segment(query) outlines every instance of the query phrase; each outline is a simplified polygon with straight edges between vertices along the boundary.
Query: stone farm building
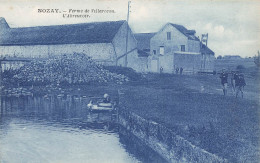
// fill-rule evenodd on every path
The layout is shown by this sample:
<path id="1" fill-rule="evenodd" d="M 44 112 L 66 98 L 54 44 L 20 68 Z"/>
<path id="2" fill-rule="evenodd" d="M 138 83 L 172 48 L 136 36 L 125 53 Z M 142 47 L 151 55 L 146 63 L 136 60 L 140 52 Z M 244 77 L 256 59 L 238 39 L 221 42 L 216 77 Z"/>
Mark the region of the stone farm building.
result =
<path id="1" fill-rule="evenodd" d="M 148 65 L 148 58 L 150 55 L 150 39 L 156 34 L 154 33 L 137 33 L 135 34 L 134 35 L 135 39 L 136 37 L 137 43 L 138 55 L 140 59 L 140 64 L 142 64 L 142 66 L 139 66 L 143 68 L 142 71 L 143 72 L 148 72 L 150 71 Z"/>
<path id="2" fill-rule="evenodd" d="M 0 55 L 3 56 L 30 57 L 41 57 L 43 58 L 57 55 L 79 53 L 83 53 L 91 57 L 97 62 L 104 65 L 108 65 L 130 67 L 138 71 L 143 71 L 143 66 L 147 67 L 147 65 L 143 65 L 141 60 L 138 55 L 137 44 L 130 27 L 126 21 L 117 21 L 101 22 L 87 23 L 64 25 L 28 27 L 16 28 L 10 28 L 4 18 L 0 18 Z M 128 36 L 126 35 L 128 30 Z M 127 37 L 129 41 L 126 41 Z"/>
<path id="3" fill-rule="evenodd" d="M 168 23 L 160 30 L 156 33 L 140 33 L 134 34 L 138 42 L 137 46 L 139 51 L 145 52 L 151 54 L 147 58 L 147 69 L 151 72 L 160 72 L 161 67 L 164 73 L 175 73 L 175 70 L 182 67 L 184 73 L 209 72 L 214 72 L 214 52 L 206 46 L 200 42 L 199 38 L 195 36 L 195 30 L 187 30 L 184 26 L 170 23 Z"/>

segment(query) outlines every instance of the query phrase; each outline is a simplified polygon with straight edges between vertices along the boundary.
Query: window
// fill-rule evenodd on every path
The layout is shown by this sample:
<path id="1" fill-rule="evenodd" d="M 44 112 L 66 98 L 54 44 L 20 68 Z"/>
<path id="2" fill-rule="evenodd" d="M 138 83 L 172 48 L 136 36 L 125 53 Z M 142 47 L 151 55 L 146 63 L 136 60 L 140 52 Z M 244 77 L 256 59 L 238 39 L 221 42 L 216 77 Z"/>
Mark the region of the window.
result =
<path id="1" fill-rule="evenodd" d="M 160 55 L 164 55 L 164 46 L 160 46 Z"/>
<path id="2" fill-rule="evenodd" d="M 167 32 L 167 40 L 171 40 L 171 32 Z"/>
<path id="3" fill-rule="evenodd" d="M 156 54 L 156 50 L 153 50 L 153 54 Z"/>
<path id="4" fill-rule="evenodd" d="M 181 45 L 181 51 L 185 52 L 185 45 Z"/>

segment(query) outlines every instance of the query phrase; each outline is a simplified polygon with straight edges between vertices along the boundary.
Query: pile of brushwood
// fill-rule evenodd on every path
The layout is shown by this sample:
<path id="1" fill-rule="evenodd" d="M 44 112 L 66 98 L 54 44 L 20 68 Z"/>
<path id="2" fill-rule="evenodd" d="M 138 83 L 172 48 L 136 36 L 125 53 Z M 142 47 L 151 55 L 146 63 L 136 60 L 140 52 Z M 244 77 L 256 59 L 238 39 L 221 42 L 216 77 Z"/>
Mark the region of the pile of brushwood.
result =
<path id="1" fill-rule="evenodd" d="M 6 78 L 4 80 L 5 83 L 13 83 L 21 85 L 29 85 L 33 84 L 36 85 L 59 84 L 69 85 L 70 84 L 74 84 L 109 83 L 107 82 L 120 83 L 126 82 L 129 80 L 126 76 L 121 74 L 113 73 L 103 68 L 103 66 L 97 65 L 91 58 L 84 54 L 74 53 L 75 54 L 70 54 L 59 56 L 53 57 L 45 60 L 41 60 L 37 59 L 23 66 L 10 75 Z"/>

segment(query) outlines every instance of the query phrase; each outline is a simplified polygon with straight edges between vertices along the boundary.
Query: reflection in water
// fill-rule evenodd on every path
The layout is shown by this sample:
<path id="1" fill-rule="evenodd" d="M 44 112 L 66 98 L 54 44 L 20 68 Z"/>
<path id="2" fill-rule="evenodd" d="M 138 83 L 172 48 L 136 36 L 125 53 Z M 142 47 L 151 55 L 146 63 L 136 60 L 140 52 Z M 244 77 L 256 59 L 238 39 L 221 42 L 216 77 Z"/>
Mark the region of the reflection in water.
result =
<path id="1" fill-rule="evenodd" d="M 124 128 L 123 127 L 119 127 L 119 135 L 120 141 L 122 144 L 126 144 L 125 148 L 127 152 L 132 154 L 137 157 L 140 161 L 150 163 L 154 162 L 158 163 L 162 163 L 167 161 L 165 160 L 156 153 L 150 148 L 145 145 L 144 142 L 140 141 L 139 139 Z"/>
<path id="2" fill-rule="evenodd" d="M 0 162 L 151 162 L 161 158 L 154 153 L 148 151 L 146 147 L 142 146 L 138 146 L 133 142 L 137 141 L 127 134 L 118 133 L 118 127 L 111 117 L 111 113 L 90 113 L 87 109 L 88 98 L 75 97 L 71 96 L 57 98 L 54 94 L 42 97 L 25 96 L 15 97 L 1 97 L 0 132 Z M 155 161 L 158 162 L 165 162 L 163 161 Z"/>

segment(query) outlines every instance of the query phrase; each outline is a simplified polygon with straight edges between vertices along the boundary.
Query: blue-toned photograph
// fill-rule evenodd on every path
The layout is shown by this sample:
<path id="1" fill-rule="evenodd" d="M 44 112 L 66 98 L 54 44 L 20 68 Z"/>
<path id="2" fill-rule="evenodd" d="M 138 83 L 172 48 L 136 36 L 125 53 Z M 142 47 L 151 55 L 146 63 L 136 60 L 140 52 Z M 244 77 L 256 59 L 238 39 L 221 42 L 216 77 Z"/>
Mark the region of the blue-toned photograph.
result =
<path id="1" fill-rule="evenodd" d="M 260 15 L 260 1 L 232 0 L 120 0 L 60 0 L 56 1 L 44 0 L 29 1 L 25 0 L 0 0 L 0 163 L 147 163 L 260 163 Z"/>

